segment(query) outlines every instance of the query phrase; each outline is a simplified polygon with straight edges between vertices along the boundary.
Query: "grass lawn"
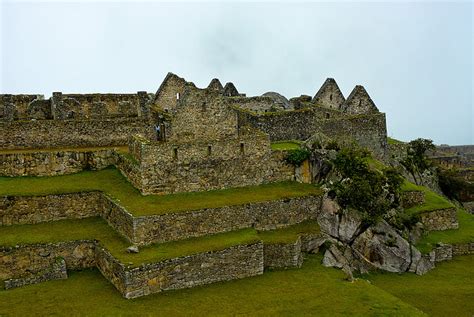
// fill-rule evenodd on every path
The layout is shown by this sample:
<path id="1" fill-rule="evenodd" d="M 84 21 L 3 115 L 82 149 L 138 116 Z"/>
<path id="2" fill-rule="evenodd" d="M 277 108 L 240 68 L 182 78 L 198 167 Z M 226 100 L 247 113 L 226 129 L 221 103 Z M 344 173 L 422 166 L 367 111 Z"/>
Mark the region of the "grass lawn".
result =
<path id="1" fill-rule="evenodd" d="M 426 253 L 430 252 L 435 245 L 440 242 L 448 244 L 454 244 L 465 243 L 474 241 L 474 215 L 468 213 L 462 209 L 458 209 L 457 214 L 458 219 L 459 223 L 459 229 L 454 229 L 442 231 L 431 231 L 418 242 L 416 246 L 421 252 Z"/>
<path id="2" fill-rule="evenodd" d="M 284 182 L 253 186 L 203 192 L 185 193 L 166 195 L 154 195 L 144 196 L 136 189 L 114 168 L 108 168 L 100 171 L 84 171 L 76 174 L 50 177 L 0 177 L 0 196 L 14 195 L 22 196 L 56 194 L 99 190 L 106 193 L 130 212 L 136 216 L 167 213 L 242 204 L 313 195 L 321 195 L 321 190 L 314 185 L 294 182 Z"/>
<path id="3" fill-rule="evenodd" d="M 287 151 L 289 150 L 300 149 L 300 143 L 296 141 L 277 141 L 279 142 L 275 142 L 271 143 L 271 149 L 274 150 Z"/>
<path id="4" fill-rule="evenodd" d="M 435 269 L 422 276 L 418 276 L 414 274 L 407 274 L 382 273 L 369 276 L 369 280 L 376 286 L 392 294 L 405 302 L 417 307 L 432 316 L 454 316 L 459 317 L 464 316 L 469 317 L 474 315 L 474 256 L 459 256 L 450 261 L 437 263 Z"/>
<path id="5" fill-rule="evenodd" d="M 29 225 L 0 226 L 0 246 L 14 246 L 18 244 L 29 244 L 68 241 L 88 239 L 92 240 L 94 239 L 98 240 L 118 259 L 123 263 L 138 266 L 144 263 L 150 263 L 172 258 L 204 252 L 220 250 L 236 245 L 254 242 L 259 240 L 257 233 L 254 229 L 245 229 L 224 233 L 159 244 L 155 244 L 140 248 L 140 252 L 135 254 L 126 252 L 126 248 L 131 245 L 127 240 L 117 233 L 100 217 L 93 217 L 89 218 L 72 220 L 65 220 Z"/>
<path id="6" fill-rule="evenodd" d="M 455 207 L 448 199 L 440 195 L 439 195 L 425 187 L 416 185 L 407 181 L 405 181 L 402 186 L 402 191 L 421 191 L 425 193 L 425 201 L 423 204 L 406 209 L 407 213 L 412 214 L 422 213 L 425 212 L 442 209 L 451 208 Z"/>
<path id="7" fill-rule="evenodd" d="M 110 283 L 103 278 L 97 270 L 88 270 L 81 272 L 72 272 L 67 280 L 52 281 L 6 291 L 0 291 L 0 315 L 40 315 L 137 316 L 290 316 L 333 316 L 337 315 L 364 316 L 424 316 L 422 312 L 385 291 L 362 279 L 352 283 L 343 280 L 344 274 L 339 270 L 321 266 L 321 255 L 312 255 L 306 259 L 301 269 L 295 269 L 268 271 L 260 276 L 188 289 L 162 293 L 131 300 L 123 299 Z"/>
<path id="8" fill-rule="evenodd" d="M 123 263 L 133 266 L 138 266 L 144 263 L 150 263 L 172 258 L 204 252 L 221 250 L 235 245 L 251 243 L 261 240 L 265 243 L 293 243 L 301 233 L 319 233 L 319 227 L 316 221 L 306 221 L 295 225 L 280 229 L 259 232 L 251 228 L 183 240 L 151 245 L 140 248 L 140 253 L 129 253 L 125 250 L 131 244 L 113 229 L 101 217 L 91 217 L 86 219 L 65 220 L 28 225 L 0 226 L 0 246 L 14 246 L 20 244 L 51 243 L 66 241 L 93 239 L 99 240 L 113 255 Z"/>

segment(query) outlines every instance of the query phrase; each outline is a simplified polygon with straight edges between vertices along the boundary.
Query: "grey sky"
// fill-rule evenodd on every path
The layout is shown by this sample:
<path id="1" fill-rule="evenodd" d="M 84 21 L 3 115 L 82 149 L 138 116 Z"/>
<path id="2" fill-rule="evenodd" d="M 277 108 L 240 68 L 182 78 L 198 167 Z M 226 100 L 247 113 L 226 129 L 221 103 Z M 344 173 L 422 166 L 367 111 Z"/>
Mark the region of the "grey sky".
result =
<path id="1" fill-rule="evenodd" d="M 346 98 L 356 84 L 363 84 L 381 111 L 387 112 L 388 135 L 404 140 L 420 137 L 432 138 L 436 143 L 474 144 L 473 83 L 473 5 L 471 1 L 452 3 L 417 2 L 391 3 L 380 2 L 362 3 L 347 2 L 331 3 L 215 3 L 177 3 L 123 2 L 49 3 L 1 1 L 1 73 L 0 92 L 5 93 L 40 93 L 50 97 L 52 91 L 75 92 L 135 92 L 139 90 L 156 91 L 167 72 L 171 71 L 204 88 L 214 76 L 223 82 L 232 81 L 240 91 L 252 95 L 259 95 L 269 91 L 276 91 L 290 97 L 302 94 L 314 95 L 327 77 L 335 77 Z"/>

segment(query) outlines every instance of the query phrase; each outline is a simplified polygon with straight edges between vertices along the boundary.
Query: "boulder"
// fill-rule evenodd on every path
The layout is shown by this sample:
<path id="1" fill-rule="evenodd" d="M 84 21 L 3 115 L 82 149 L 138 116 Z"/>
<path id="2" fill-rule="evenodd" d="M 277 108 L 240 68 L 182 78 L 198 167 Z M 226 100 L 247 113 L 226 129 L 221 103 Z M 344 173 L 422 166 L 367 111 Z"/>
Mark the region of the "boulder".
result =
<path id="1" fill-rule="evenodd" d="M 335 200 L 331 199 L 328 195 L 324 195 L 322 202 L 321 211 L 317 218 L 318 223 L 320 226 L 321 232 L 330 236 L 338 238 L 339 236 L 339 213 L 342 212 L 340 207 Z"/>
<path id="2" fill-rule="evenodd" d="M 349 209 L 343 211 L 340 217 L 338 232 L 338 236 L 340 240 L 346 242 L 350 242 L 358 234 L 361 229 L 362 223 L 362 218 L 360 215 L 360 213 L 353 209 Z"/>
<path id="3" fill-rule="evenodd" d="M 138 246 L 134 245 L 133 245 L 129 247 L 128 246 L 127 251 L 129 253 L 139 253 L 139 249 Z"/>
<path id="4" fill-rule="evenodd" d="M 376 225 L 369 228 L 357 237 L 351 247 L 358 252 L 358 254 L 377 268 L 383 270 L 391 272 L 405 272 L 409 270 L 415 272 L 417 265 L 421 258 L 421 253 L 404 239 L 389 225 L 384 220 Z"/>

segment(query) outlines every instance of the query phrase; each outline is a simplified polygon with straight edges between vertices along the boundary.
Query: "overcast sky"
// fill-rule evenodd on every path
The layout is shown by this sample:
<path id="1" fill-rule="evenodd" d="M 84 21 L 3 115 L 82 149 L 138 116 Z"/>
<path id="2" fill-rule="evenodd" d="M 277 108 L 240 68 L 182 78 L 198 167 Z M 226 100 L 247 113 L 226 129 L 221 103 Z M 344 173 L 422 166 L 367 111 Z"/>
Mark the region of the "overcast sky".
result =
<path id="1" fill-rule="evenodd" d="M 473 81 L 473 21 L 474 7 L 471 1 L 442 3 L 438 2 L 341 2 L 337 3 L 251 2 L 200 3 L 100 2 L 67 3 L 56 1 L 46 3 L 0 0 L 1 36 L 0 93 L 39 93 L 49 97 L 54 90 L 71 93 L 156 91 L 167 72 L 171 71 L 204 88 L 214 76 L 223 82 L 232 81 L 240 91 L 252 95 L 260 95 L 268 91 L 276 91 L 289 98 L 303 94 L 314 95 L 327 77 L 335 78 L 346 97 L 357 83 L 364 86 L 381 111 L 387 113 L 388 135 L 405 141 L 420 137 L 431 138 L 438 144 L 474 144 Z"/>

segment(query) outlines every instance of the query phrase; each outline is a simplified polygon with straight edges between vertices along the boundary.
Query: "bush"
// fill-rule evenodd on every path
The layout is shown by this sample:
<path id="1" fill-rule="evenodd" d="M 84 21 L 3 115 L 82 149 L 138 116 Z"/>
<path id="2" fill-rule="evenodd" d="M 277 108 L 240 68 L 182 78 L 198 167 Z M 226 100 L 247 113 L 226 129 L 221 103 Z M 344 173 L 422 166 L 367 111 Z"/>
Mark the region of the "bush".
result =
<path id="1" fill-rule="evenodd" d="M 287 154 L 286 161 L 290 164 L 291 164 L 295 166 L 300 166 L 304 161 L 310 157 L 310 152 L 306 149 L 295 149 L 290 151 L 289 150 L 288 156 Z"/>
<path id="2" fill-rule="evenodd" d="M 367 163 L 367 159 L 371 155 L 365 150 L 355 148 L 343 149 L 339 152 L 334 160 L 334 166 L 342 174 L 342 180 L 334 184 L 332 188 L 340 205 L 344 208 L 353 208 L 362 213 L 364 224 L 368 226 L 374 224 L 392 208 L 398 207 L 400 201 L 399 197 L 403 180 L 402 176 L 394 169 L 388 168 L 381 171 L 371 169 Z"/>

